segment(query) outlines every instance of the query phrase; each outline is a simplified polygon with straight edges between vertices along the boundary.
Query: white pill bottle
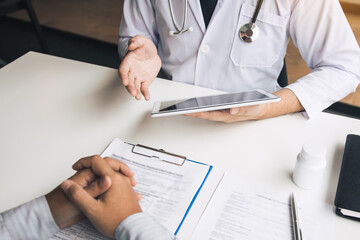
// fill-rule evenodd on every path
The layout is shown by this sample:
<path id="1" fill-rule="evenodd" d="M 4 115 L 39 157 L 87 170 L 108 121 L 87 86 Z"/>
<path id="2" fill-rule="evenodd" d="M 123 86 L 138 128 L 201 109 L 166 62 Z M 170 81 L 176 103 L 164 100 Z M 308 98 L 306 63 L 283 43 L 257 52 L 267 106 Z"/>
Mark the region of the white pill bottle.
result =
<path id="1" fill-rule="evenodd" d="M 322 144 L 315 142 L 308 142 L 303 145 L 301 152 L 298 154 L 295 168 L 293 174 L 293 180 L 295 184 L 301 188 L 306 189 L 312 189 L 317 188 L 320 184 L 327 164 L 326 161 L 326 148 Z"/>

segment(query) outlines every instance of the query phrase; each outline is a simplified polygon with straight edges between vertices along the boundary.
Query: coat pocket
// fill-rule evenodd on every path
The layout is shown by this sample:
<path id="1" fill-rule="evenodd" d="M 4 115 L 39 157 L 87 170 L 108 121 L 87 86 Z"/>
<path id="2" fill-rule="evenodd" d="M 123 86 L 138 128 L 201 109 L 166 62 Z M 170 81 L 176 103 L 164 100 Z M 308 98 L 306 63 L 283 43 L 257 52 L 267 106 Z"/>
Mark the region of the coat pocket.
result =
<path id="1" fill-rule="evenodd" d="M 239 32 L 241 27 L 245 24 L 250 23 L 256 8 L 253 6 L 244 3 L 241 8 L 239 19 L 234 37 L 230 55 L 231 60 L 236 66 L 243 67 L 270 67 L 277 61 L 287 42 L 287 29 L 288 17 L 279 16 L 274 13 L 266 11 L 262 9 L 260 11 L 256 23 L 255 23 L 259 30 L 259 35 L 256 41 L 248 43 L 240 39 Z"/>

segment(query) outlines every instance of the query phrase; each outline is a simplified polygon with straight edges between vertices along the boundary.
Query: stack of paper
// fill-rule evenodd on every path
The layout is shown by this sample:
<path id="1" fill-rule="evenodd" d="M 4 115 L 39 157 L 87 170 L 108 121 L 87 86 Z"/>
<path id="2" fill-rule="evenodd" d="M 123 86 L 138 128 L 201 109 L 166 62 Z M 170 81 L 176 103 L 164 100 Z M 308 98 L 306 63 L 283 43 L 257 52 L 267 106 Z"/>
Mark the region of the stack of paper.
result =
<path id="1" fill-rule="evenodd" d="M 290 193 L 286 192 L 280 192 L 270 188 L 253 183 L 227 173 L 223 177 L 204 212 L 196 229 L 191 239 L 194 240 L 263 240 L 293 240 L 292 222 L 290 208 Z M 333 237 L 331 231 L 333 224 L 333 218 L 332 207 L 323 203 L 308 202 L 296 195 L 300 223 L 304 240 L 329 240 Z"/>

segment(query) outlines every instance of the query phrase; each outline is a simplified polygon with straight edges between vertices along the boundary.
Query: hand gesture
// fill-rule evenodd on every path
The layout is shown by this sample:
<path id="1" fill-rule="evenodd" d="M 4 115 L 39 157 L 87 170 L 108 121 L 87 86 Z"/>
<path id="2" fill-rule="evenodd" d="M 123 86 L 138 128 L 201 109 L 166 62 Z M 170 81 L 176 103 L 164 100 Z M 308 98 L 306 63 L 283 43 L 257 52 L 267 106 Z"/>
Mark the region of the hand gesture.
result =
<path id="1" fill-rule="evenodd" d="M 121 63 L 119 69 L 119 73 L 123 84 L 127 89 L 130 94 L 138 100 L 142 99 L 141 98 L 141 93 L 144 97 L 146 101 L 150 99 L 149 87 L 154 79 L 155 79 L 161 67 L 161 62 L 160 58 L 157 53 L 157 49 L 153 42 L 149 39 L 143 36 L 138 35 L 134 37 L 129 40 L 128 48 L 128 52 Z"/>

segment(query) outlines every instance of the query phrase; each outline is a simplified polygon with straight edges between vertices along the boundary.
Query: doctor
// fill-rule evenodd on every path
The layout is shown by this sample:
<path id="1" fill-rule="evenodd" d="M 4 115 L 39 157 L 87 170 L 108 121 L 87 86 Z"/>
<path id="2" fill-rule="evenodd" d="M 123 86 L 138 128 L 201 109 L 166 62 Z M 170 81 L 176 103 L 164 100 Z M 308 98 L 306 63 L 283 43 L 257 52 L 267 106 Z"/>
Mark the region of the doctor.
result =
<path id="1" fill-rule="evenodd" d="M 217 121 L 230 122 L 254 119 L 262 119 L 305 110 L 305 115 L 310 118 L 355 90 L 360 81 L 360 50 L 355 38 L 338 1 L 339 0 L 231 0 L 125 0 L 123 17 L 120 28 L 118 46 L 119 54 L 122 60 L 119 70 L 122 81 L 132 96 L 139 100 L 142 94 L 146 100 L 150 99 L 149 86 L 160 71 L 159 76 L 180 82 L 231 92 L 241 91 L 258 88 L 272 92 L 282 98 L 280 102 L 240 108 L 234 108 L 229 111 L 219 111 L 191 114 L 191 116 Z M 311 73 L 282 89 L 277 82 L 282 66 L 290 36 L 308 65 L 312 69 Z"/>

